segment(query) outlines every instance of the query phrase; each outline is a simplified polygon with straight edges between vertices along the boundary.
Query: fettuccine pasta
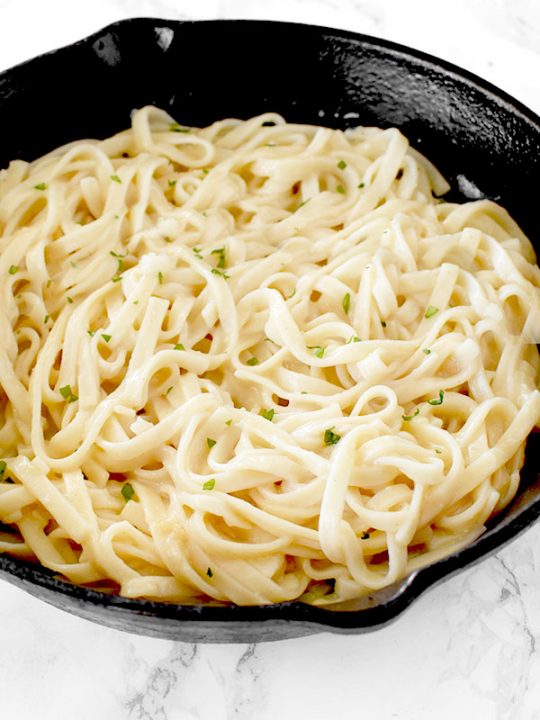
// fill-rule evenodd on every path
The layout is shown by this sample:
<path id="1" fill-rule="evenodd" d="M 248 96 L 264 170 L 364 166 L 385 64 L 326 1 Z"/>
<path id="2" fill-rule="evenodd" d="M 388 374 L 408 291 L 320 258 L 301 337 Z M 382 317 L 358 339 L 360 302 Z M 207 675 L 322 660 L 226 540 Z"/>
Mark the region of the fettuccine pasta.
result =
<path id="1" fill-rule="evenodd" d="M 450 187 L 429 161 L 412 149 L 399 130 L 361 127 L 345 131 L 288 123 L 272 112 L 246 121 L 227 119 L 202 129 L 181 126 L 162 110 L 148 106 L 133 113 L 132 128 L 107 139 L 73 142 L 31 163 L 15 160 L 0 176 L 0 551 L 38 562 L 70 581 L 126 596 L 184 603 L 220 601 L 246 605 L 299 600 L 324 606 L 372 593 L 473 541 L 517 492 L 527 436 L 540 421 L 538 333 L 540 272 L 530 243 L 504 209 L 487 199 L 459 204 L 439 200 Z"/>

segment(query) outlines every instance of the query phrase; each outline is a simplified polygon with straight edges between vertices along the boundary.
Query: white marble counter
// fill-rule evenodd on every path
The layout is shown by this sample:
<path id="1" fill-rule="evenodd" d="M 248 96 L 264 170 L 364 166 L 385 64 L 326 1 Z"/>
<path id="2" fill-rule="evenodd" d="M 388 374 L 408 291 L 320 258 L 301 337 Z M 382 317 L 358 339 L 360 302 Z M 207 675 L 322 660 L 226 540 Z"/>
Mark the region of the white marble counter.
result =
<path id="1" fill-rule="evenodd" d="M 431 719 L 531 720 L 540 718 L 540 651 L 535 643 L 540 634 L 540 524 L 491 559 L 449 581 L 424 596 L 391 627 L 369 635 L 343 637 L 326 634 L 298 640 L 263 645 L 196 646 L 128 635 L 97 626 L 51 608 L 0 581 L 0 717 L 16 720 L 229 720 L 275 720 L 343 718 L 418 720 Z M 0 69 L 79 38 L 112 21 L 128 16 L 153 16 L 177 18 L 259 18 L 293 20 L 336 26 L 388 38 L 442 56 L 487 78 L 540 113 L 540 3 L 536 0 L 341 0 L 98 0 L 82 3 L 75 0 L 0 0 Z"/>

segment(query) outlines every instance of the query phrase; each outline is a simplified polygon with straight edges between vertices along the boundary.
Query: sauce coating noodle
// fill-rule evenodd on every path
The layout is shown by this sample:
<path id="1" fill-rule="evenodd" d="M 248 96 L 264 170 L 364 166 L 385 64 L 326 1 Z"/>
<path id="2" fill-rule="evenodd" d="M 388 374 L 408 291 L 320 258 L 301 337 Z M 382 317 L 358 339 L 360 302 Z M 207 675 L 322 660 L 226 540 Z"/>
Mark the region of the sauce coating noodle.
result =
<path id="1" fill-rule="evenodd" d="M 224 120 L 202 129 L 182 127 L 160 109 L 147 107 L 133 113 L 132 128 L 107 139 L 73 142 L 31 163 L 16 160 L 0 174 L 0 458 L 0 551 L 40 562 L 75 584 L 88 584 L 127 596 L 187 603 L 217 601 L 259 605 L 297 599 L 323 606 L 372 592 L 471 542 L 516 493 L 526 438 L 540 419 L 539 356 L 535 345 L 540 307 L 540 272 L 530 243 L 504 209 L 487 200 L 457 204 L 437 200 L 450 188 L 440 174 L 396 129 L 358 128 L 345 131 L 288 123 L 272 112 L 246 121 Z"/>

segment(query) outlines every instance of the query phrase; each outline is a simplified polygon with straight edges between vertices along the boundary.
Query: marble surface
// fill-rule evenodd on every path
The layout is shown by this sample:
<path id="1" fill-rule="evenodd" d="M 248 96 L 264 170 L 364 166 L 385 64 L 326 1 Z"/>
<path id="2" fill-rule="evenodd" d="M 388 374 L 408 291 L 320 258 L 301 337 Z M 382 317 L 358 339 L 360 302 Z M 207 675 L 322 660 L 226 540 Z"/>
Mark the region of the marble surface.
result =
<path id="1" fill-rule="evenodd" d="M 248 720 L 354 718 L 414 720 L 432 719 L 540 720 L 540 529 L 539 524 L 495 556 L 425 594 L 405 615 L 386 629 L 363 636 L 320 635 L 292 641 L 255 645 L 193 645 L 133 636 L 94 625 L 51 608 L 0 580 L 0 639 L 3 650 L 0 674 L 0 716 L 17 720 L 95 720 Z M 487 78 L 540 113 L 540 2 L 536 0 L 371 0 L 139 0 L 97 0 L 82 3 L 75 0 L 0 0 L 0 69 L 75 40 L 115 20 L 135 15 L 180 18 L 261 18 L 300 21 L 346 28 L 395 40 L 445 58 Z"/>

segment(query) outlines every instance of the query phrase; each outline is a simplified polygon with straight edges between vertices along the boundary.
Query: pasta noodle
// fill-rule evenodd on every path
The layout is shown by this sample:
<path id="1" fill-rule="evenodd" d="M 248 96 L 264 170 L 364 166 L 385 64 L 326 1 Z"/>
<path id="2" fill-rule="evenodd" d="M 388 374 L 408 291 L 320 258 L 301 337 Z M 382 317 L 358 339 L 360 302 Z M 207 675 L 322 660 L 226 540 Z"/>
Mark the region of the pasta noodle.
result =
<path id="1" fill-rule="evenodd" d="M 412 149 L 399 130 L 362 127 L 345 131 L 288 123 L 272 112 L 245 121 L 223 120 L 202 129 L 181 126 L 162 110 L 146 107 L 133 113 L 132 128 L 107 139 L 75 141 L 33 162 L 14 161 L 0 176 L 0 458 L 0 552 L 37 561 L 69 581 L 124 595 L 182 603 L 229 602 L 244 605 L 300 600 L 322 606 L 370 594 L 473 541 L 517 492 L 526 438 L 540 419 L 538 334 L 540 273 L 531 244 L 505 210 L 487 199 L 459 204 L 438 200 L 450 187 L 428 160 Z"/>

